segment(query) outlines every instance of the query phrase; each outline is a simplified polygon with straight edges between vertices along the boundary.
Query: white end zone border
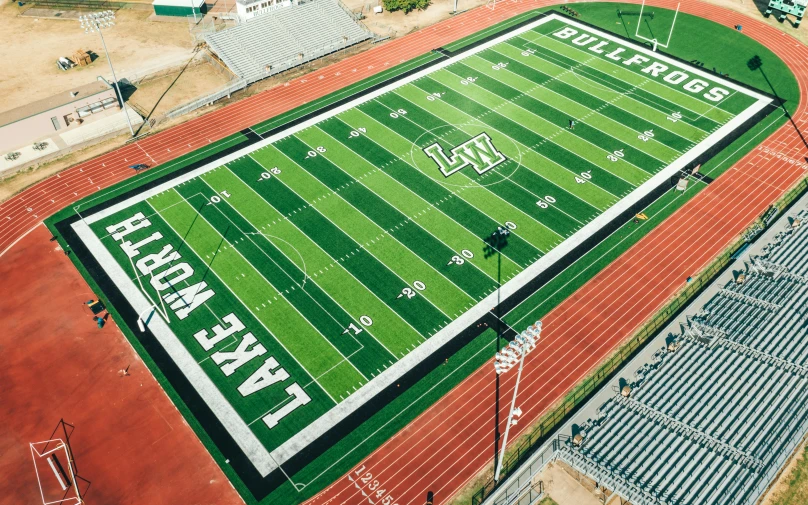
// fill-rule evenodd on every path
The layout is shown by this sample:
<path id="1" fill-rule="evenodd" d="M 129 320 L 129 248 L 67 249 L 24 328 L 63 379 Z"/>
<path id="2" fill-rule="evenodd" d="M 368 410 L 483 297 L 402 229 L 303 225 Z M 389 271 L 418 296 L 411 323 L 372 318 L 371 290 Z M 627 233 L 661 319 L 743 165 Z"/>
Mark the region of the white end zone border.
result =
<path id="1" fill-rule="evenodd" d="M 618 202 L 508 282 L 501 289 L 502 300 L 506 300 L 553 264 L 682 169 L 772 102 L 770 98 L 668 57 L 556 14 L 551 14 L 531 23 L 365 95 L 243 149 L 77 221 L 72 226 L 79 237 L 137 312 L 150 309 L 149 302 L 91 230 L 89 225 L 112 214 L 259 149 L 390 91 L 553 20 L 558 20 L 659 60 L 756 99 L 755 103 Z M 152 332 L 262 476 L 266 476 L 367 402 L 484 315 L 496 304 L 498 295 L 494 292 L 441 330 L 378 376 L 271 452 L 267 450 L 164 321 L 157 317 L 149 324 Z"/>

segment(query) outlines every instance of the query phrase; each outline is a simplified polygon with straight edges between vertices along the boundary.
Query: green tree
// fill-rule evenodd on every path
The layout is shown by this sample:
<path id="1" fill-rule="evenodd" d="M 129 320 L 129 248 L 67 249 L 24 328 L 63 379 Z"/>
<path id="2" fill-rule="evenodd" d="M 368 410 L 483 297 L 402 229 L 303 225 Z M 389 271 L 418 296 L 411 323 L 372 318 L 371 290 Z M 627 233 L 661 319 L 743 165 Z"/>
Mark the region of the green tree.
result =
<path id="1" fill-rule="evenodd" d="M 430 6 L 431 0 L 381 0 L 386 11 L 392 12 L 399 10 L 403 10 L 406 14 L 416 9 L 423 10 Z"/>

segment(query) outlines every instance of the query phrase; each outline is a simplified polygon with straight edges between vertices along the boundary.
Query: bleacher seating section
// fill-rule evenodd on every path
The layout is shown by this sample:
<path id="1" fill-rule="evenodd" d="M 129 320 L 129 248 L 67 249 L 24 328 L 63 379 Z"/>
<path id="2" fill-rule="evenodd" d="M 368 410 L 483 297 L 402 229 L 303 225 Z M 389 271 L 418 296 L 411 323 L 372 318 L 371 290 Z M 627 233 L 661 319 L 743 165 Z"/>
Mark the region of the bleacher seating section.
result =
<path id="1" fill-rule="evenodd" d="M 682 344 L 673 352 L 658 351 L 653 361 L 636 373 L 629 397 L 618 394 L 601 406 L 597 417 L 582 425 L 583 442 L 577 446 L 569 440 L 562 443 L 556 456 L 636 505 L 651 504 L 691 505 L 712 504 L 755 504 L 808 430 L 808 232 L 808 225 L 783 231 L 750 262 L 743 283 L 732 282 L 718 292 L 683 329 L 683 333 L 667 337 Z M 798 217 L 803 223 L 808 213 L 804 211 Z"/>
<path id="2" fill-rule="evenodd" d="M 252 19 L 244 24 L 204 36 L 209 48 L 240 78 L 252 82 L 262 79 L 368 39 L 374 36 L 356 22 L 346 10 L 335 0 L 313 0 L 277 10 Z"/>

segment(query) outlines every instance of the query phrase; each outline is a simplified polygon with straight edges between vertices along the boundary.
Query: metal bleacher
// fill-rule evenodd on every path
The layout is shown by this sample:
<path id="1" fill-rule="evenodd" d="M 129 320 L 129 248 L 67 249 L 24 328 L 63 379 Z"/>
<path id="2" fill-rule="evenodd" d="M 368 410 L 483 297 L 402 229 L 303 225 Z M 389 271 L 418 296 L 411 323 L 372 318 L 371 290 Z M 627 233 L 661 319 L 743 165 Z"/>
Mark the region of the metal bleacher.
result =
<path id="1" fill-rule="evenodd" d="M 596 416 L 582 425 L 582 442 L 560 441 L 557 457 L 637 505 L 652 504 L 688 505 L 715 504 L 755 504 L 790 455 L 808 431 L 808 243 L 808 226 L 791 226 L 748 263 L 743 283 L 731 282 L 708 301 L 696 315 L 689 318 L 681 333 L 668 338 L 681 344 L 658 351 L 655 361 L 636 373 L 629 397 L 618 394 L 600 407 Z M 808 219 L 808 212 L 801 211 L 797 223 Z"/>
<path id="2" fill-rule="evenodd" d="M 372 38 L 373 34 L 357 23 L 350 13 L 336 0 L 311 0 L 270 12 L 254 18 L 243 24 L 204 36 L 208 46 L 239 78 L 251 83 Z"/>

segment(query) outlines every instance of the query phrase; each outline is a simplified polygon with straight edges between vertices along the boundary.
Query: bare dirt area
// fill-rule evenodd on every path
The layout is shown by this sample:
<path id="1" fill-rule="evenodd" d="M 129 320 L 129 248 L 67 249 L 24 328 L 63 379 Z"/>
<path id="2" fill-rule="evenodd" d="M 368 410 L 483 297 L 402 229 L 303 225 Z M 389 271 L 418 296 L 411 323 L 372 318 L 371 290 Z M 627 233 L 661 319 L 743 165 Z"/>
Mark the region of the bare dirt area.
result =
<path id="1" fill-rule="evenodd" d="M 426 10 L 417 10 L 405 15 L 402 11 L 392 12 L 385 12 L 378 14 L 373 14 L 373 7 L 382 3 L 378 0 L 344 0 L 343 3 L 354 12 L 362 12 L 365 17 L 362 21 L 370 30 L 381 36 L 399 37 L 424 27 L 429 26 L 450 17 L 454 7 L 454 0 L 434 0 Z M 458 0 L 458 11 L 465 11 L 487 3 L 489 0 Z"/>
<path id="2" fill-rule="evenodd" d="M 808 503 L 808 449 L 806 449 L 807 438 L 796 450 L 792 458 L 783 469 L 779 477 L 772 486 L 763 499 L 760 505 L 803 505 Z"/>
<path id="3" fill-rule="evenodd" d="M 140 110 L 145 111 L 147 119 L 161 116 L 170 110 L 191 100 L 195 97 L 207 95 L 225 86 L 230 81 L 223 73 L 218 71 L 209 63 L 202 61 L 194 61 L 186 67 L 161 77 L 138 83 L 136 91 L 128 98 L 128 102 Z"/>
<path id="4" fill-rule="evenodd" d="M 559 505 L 598 505 L 602 503 L 595 493 L 599 492 L 591 480 L 583 476 L 576 478 L 577 473 L 564 463 L 549 463 L 535 479 L 542 481 L 545 493 L 555 502 Z"/>
<path id="5" fill-rule="evenodd" d="M 100 75 L 111 79 L 105 50 L 97 33 L 84 33 L 77 18 L 40 18 L 19 15 L 30 6 L 18 7 L 17 3 L 7 2 L 0 6 L 0 23 L 3 27 L 0 38 L 4 59 L 4 71 L 0 76 L 0 110 L 7 110 L 95 80 Z M 117 77 L 122 78 L 165 66 L 184 64 L 192 55 L 192 42 L 187 24 L 151 23 L 147 21 L 151 10 L 139 9 L 123 9 L 116 11 L 116 25 L 105 30 L 104 37 L 112 57 Z M 98 56 L 89 66 L 60 71 L 54 62 L 61 56 L 71 57 L 76 50 L 90 51 Z"/>

